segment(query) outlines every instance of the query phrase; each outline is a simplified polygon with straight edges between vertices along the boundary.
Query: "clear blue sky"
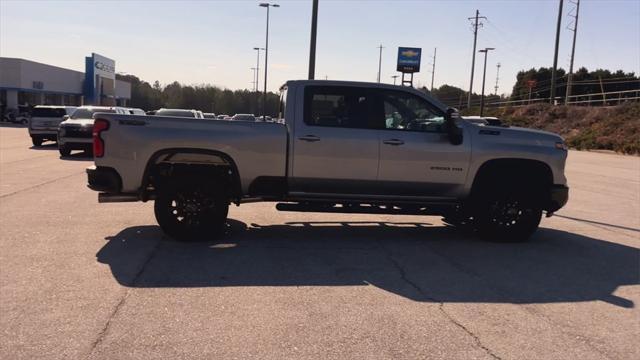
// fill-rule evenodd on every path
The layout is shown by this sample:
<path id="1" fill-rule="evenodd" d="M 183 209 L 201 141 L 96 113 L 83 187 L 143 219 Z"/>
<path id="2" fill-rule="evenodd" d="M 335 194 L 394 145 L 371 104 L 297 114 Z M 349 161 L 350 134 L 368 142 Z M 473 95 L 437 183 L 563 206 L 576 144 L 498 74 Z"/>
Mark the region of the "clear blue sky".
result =
<path id="1" fill-rule="evenodd" d="M 86 1 L 22 1 L 0 0 L 0 56 L 17 57 L 84 71 L 84 56 L 94 52 L 116 59 L 116 71 L 133 74 L 149 82 L 159 80 L 163 85 L 175 80 L 188 84 L 209 83 L 233 89 L 251 87 L 252 74 L 250 68 L 255 66 L 255 46 L 264 46 L 265 10 L 255 1 Z M 417 84 L 430 84 L 430 75 L 427 70 L 434 47 L 438 47 L 435 86 L 446 83 L 468 89 L 472 47 L 472 33 L 467 17 L 473 16 L 477 8 L 488 19 L 478 36 L 478 48 L 493 47 L 498 48 L 488 56 L 487 85 L 492 91 L 496 74 L 496 63 L 500 61 L 500 92 L 510 92 L 518 70 L 552 65 L 555 28 L 558 0 L 506 1 L 336 1 L 320 0 L 316 78 L 376 81 L 379 43 L 383 45 L 382 81 L 392 82 L 398 46 L 423 47 L 423 70 L 416 76 Z M 640 0 L 581 1 L 575 67 L 618 69 L 640 73 Z M 307 78 L 311 1 L 278 1 L 281 7 L 271 10 L 269 69 L 269 89 L 276 90 L 285 80 Z M 565 1 L 558 66 L 568 69 L 572 33 L 566 30 L 570 20 L 566 15 L 574 5 Z M 477 58 L 474 91 L 479 91 L 482 74 L 482 58 Z"/>

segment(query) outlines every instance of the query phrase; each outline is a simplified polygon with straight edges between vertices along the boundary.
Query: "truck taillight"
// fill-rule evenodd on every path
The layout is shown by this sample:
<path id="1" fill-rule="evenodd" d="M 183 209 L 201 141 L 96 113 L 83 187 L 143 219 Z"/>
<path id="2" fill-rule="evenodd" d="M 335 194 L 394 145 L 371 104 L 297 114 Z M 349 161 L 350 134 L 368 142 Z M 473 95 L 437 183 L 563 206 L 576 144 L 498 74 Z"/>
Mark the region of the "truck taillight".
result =
<path id="1" fill-rule="evenodd" d="M 102 157 L 104 154 L 105 146 L 104 141 L 101 137 L 101 133 L 109 128 L 109 121 L 102 119 L 96 119 L 94 122 L 92 135 L 93 139 L 93 149 L 94 157 Z"/>

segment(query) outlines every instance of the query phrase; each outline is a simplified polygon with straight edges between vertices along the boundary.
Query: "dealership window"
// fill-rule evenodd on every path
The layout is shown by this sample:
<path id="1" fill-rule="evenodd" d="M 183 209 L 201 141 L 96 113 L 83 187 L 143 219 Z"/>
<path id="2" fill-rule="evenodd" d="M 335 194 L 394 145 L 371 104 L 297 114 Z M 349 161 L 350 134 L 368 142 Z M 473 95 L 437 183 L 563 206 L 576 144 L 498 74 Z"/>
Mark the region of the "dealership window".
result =
<path id="1" fill-rule="evenodd" d="M 370 110 L 372 102 L 370 93 L 365 88 L 351 87 L 346 87 L 310 86 L 305 89 L 305 124 L 312 126 L 320 126 L 350 128 L 374 128 L 370 114 Z"/>
<path id="2" fill-rule="evenodd" d="M 425 132 L 444 132 L 444 114 L 424 99 L 413 94 L 399 91 L 384 91 L 380 93 L 384 109 L 385 129 L 392 130 L 416 131 Z"/>

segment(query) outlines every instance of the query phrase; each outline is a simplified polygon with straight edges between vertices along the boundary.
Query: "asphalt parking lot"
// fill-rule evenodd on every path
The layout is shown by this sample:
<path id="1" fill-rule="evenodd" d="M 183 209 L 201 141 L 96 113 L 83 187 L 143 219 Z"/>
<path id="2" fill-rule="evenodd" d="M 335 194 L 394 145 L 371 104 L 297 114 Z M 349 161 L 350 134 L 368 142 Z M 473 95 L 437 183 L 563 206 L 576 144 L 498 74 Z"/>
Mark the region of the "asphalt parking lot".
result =
<path id="1" fill-rule="evenodd" d="M 567 172 L 571 191 L 569 204 L 553 218 L 545 219 L 529 244 L 491 244 L 444 226 L 438 217 L 281 213 L 268 203 L 231 207 L 228 236 L 221 240 L 184 245 L 164 237 L 153 218 L 152 203 L 97 204 L 97 194 L 87 189 L 84 168 L 92 163 L 78 154 L 60 160 L 56 145 L 33 149 L 25 128 L 0 124 L 0 358 L 5 359 L 253 358 L 390 359 L 442 358 L 447 359 L 640 359 L 640 157 L 570 151 Z"/>

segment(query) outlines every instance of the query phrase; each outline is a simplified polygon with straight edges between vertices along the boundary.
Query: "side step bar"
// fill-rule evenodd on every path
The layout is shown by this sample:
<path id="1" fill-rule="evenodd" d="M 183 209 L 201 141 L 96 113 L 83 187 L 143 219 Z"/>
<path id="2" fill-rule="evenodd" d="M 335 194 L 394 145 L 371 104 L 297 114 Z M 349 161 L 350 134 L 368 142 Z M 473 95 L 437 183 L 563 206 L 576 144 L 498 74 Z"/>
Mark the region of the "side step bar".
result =
<path id="1" fill-rule="evenodd" d="M 279 211 L 306 212 L 333 213 L 349 213 L 372 214 L 419 215 L 440 215 L 453 206 L 450 204 L 435 204 L 427 206 L 416 205 L 403 206 L 371 204 L 348 203 L 344 204 L 323 203 L 320 202 L 316 203 L 277 203 L 275 208 Z"/>
<path id="2" fill-rule="evenodd" d="M 104 203 L 127 202 L 134 202 L 141 201 L 137 195 L 125 194 L 116 194 L 102 193 L 98 193 L 98 203 Z"/>

